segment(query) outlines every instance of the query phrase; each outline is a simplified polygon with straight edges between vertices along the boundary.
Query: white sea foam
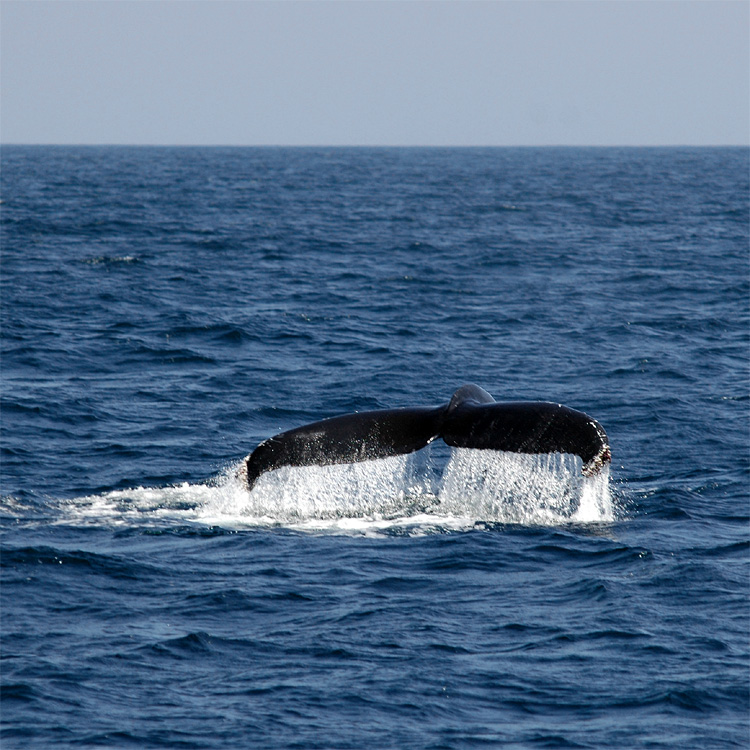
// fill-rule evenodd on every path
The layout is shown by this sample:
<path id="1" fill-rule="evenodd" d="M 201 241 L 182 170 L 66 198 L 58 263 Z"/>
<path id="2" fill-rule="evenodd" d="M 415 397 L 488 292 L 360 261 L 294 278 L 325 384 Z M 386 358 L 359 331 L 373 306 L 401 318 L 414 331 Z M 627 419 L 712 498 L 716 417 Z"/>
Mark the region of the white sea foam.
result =
<path id="1" fill-rule="evenodd" d="M 207 484 L 184 484 L 162 488 L 141 488 L 113 491 L 68 501 L 58 522 L 126 526 L 188 524 L 202 527 L 241 528 L 280 526 L 302 530 L 329 530 L 347 533 L 376 533 L 391 532 L 428 533 L 435 529 L 449 530 L 470 528 L 487 523 L 506 523 L 528 525 L 601 524 L 615 520 L 615 509 L 610 490 L 608 469 L 591 479 L 581 476 L 581 460 L 569 455 L 530 455 L 466 449 L 452 449 L 446 461 L 439 462 L 429 451 L 353 464 L 305 467 L 285 467 L 262 475 L 250 493 L 237 475 L 241 464 L 231 465 Z"/>

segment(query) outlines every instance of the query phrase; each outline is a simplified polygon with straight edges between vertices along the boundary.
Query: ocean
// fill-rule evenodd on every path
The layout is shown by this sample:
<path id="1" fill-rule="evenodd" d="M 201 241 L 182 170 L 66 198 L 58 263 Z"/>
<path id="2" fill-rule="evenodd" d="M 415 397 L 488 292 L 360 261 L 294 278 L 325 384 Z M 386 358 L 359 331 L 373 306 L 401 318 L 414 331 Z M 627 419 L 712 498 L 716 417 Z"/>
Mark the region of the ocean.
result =
<path id="1" fill-rule="evenodd" d="M 18 748 L 652 748 L 745 748 L 750 746 L 750 189 L 748 148 L 223 148 L 2 146 L 0 562 L 1 737 L 3 750 Z M 270 435 L 334 415 L 393 407 L 439 405 L 465 383 L 476 383 L 500 401 L 553 401 L 586 412 L 607 429 L 613 453 L 611 469 L 595 480 L 580 477 L 580 462 L 561 454 L 528 455 L 449 448 L 438 441 L 415 454 L 337 466 L 279 469 L 247 492 L 237 475 L 245 456 Z"/>

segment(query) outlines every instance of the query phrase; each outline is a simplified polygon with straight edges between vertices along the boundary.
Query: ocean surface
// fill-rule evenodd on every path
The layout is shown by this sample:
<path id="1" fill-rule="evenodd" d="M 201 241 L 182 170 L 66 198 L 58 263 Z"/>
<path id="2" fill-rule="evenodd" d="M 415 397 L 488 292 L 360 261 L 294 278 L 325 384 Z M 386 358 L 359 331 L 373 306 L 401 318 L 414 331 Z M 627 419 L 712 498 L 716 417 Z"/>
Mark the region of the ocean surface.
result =
<path id="1" fill-rule="evenodd" d="M 750 283 L 748 149 L 453 149 L 17 147 L 2 147 L 1 357 L 2 405 L 0 637 L 2 750 L 21 748 L 747 748 L 750 744 Z M 372 409 L 442 404 L 464 383 L 477 383 L 498 399 L 555 401 L 591 414 L 607 429 L 614 455 L 610 473 L 583 480 L 579 462 L 562 455 L 525 456 L 434 445 L 416 454 L 343 466 L 284 469 L 269 474 L 249 493 L 236 476 L 244 456 L 269 435 L 329 416 Z"/>

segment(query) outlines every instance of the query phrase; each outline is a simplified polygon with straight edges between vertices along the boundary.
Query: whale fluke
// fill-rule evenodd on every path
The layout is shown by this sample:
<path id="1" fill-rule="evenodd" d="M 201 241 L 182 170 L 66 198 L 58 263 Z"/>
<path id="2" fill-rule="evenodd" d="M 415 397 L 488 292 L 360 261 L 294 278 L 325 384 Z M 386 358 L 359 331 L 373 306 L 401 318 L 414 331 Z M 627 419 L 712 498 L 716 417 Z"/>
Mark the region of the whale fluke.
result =
<path id="1" fill-rule="evenodd" d="M 583 460 L 583 474 L 589 476 L 597 473 L 612 459 L 607 435 L 599 423 L 585 414 L 556 403 L 536 402 L 497 403 L 488 392 L 475 385 L 464 385 L 454 393 L 449 403 L 441 406 L 391 409 L 349 414 L 322 420 L 278 434 L 260 443 L 246 460 L 246 479 L 249 490 L 263 473 L 285 466 L 305 466 L 350 463 L 411 453 L 424 447 L 440 436 L 449 446 L 523 453 L 571 453 Z"/>

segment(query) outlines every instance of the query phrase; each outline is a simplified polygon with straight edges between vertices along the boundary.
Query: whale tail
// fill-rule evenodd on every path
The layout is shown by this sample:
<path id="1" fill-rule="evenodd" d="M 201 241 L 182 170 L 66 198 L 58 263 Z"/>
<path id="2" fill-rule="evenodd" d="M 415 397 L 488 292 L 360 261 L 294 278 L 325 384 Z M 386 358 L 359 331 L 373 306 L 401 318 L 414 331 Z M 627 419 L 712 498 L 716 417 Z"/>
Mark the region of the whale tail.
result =
<path id="1" fill-rule="evenodd" d="M 464 385 L 456 391 L 448 404 L 432 408 L 422 407 L 380 410 L 337 416 L 283 432 L 260 443 L 247 459 L 245 468 L 247 485 L 250 490 L 263 473 L 285 466 L 305 466 L 350 463 L 411 453 L 423 448 L 439 436 L 450 446 L 523 453 L 571 453 L 583 460 L 583 474 L 589 476 L 597 473 L 612 459 L 607 435 L 599 423 L 583 413 L 555 403 L 535 402 L 497 403 L 488 392 L 475 385 Z"/>

